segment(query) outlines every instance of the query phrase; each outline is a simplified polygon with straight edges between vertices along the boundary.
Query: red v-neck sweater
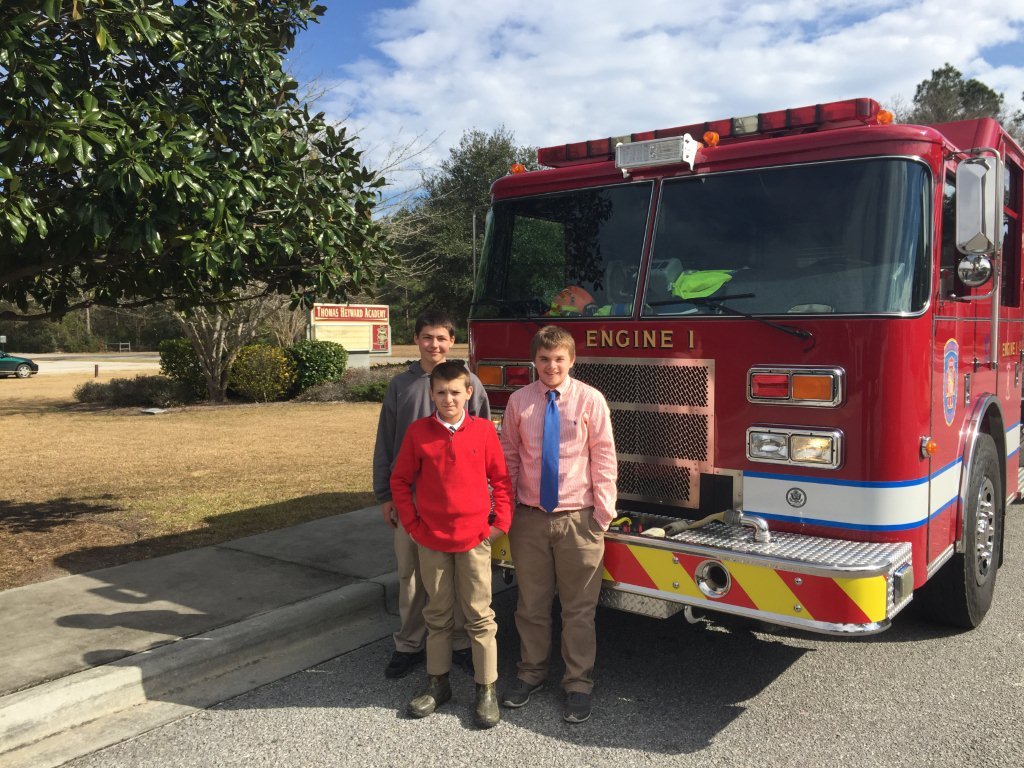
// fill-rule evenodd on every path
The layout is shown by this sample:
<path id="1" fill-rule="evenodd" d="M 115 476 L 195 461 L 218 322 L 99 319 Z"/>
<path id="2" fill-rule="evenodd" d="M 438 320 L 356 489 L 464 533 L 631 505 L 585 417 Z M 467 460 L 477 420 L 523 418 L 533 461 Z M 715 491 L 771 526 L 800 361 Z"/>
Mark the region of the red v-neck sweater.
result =
<path id="1" fill-rule="evenodd" d="M 467 414 L 462 424 L 454 434 L 433 416 L 419 419 L 408 428 L 391 475 L 391 491 L 402 525 L 415 542 L 435 551 L 456 553 L 469 551 L 490 535 L 491 494 L 488 484 L 493 488 L 494 525 L 504 532 L 508 531 L 512 518 L 511 488 L 502 450 L 494 426 L 489 420 Z"/>

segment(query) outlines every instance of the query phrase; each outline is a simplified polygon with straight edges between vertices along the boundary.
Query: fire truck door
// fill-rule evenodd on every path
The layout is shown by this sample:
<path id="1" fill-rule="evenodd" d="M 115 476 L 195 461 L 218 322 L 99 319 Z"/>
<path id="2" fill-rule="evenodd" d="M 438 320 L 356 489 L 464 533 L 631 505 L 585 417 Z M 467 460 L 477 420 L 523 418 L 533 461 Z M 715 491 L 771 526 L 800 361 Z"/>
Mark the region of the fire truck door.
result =
<path id="1" fill-rule="evenodd" d="M 991 335 L 991 301 L 949 301 L 949 294 L 962 295 L 972 292 L 955 278 L 960 255 L 955 246 L 955 182 L 951 171 L 945 181 L 941 206 L 940 257 L 940 278 L 934 321 L 931 415 L 931 435 L 938 445 L 938 452 L 929 459 L 930 494 L 927 535 L 927 559 L 929 563 L 946 551 L 956 538 L 957 495 L 960 481 L 962 445 L 961 428 L 971 411 L 971 404 L 979 391 L 977 374 L 988 369 L 983 363 L 985 339 Z M 991 286 L 974 292 L 979 295 L 988 291 Z"/>
<path id="2" fill-rule="evenodd" d="M 1022 217 L 1022 185 L 1024 178 L 1022 171 L 1022 157 L 1008 145 L 1005 157 L 1004 179 L 1003 236 L 1000 265 L 1001 281 L 1000 306 L 1000 347 L 998 351 L 998 389 L 1005 423 L 1007 466 L 1006 497 L 1014 496 L 1018 488 L 1018 479 L 1022 386 L 1024 382 L 1024 309 L 1022 305 Z"/>

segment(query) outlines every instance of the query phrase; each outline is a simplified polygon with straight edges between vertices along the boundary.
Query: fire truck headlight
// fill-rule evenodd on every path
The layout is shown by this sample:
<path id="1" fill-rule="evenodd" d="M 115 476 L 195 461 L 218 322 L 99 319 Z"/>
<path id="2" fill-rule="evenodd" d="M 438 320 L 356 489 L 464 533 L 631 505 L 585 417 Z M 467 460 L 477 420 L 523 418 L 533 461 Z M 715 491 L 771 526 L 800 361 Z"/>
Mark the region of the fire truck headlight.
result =
<path id="1" fill-rule="evenodd" d="M 833 458 L 835 454 L 834 438 L 830 436 L 794 435 L 791 438 L 791 457 L 794 462 L 822 464 L 830 465 L 834 463 Z"/>
<path id="2" fill-rule="evenodd" d="M 492 409 L 490 413 L 490 419 L 495 428 L 499 435 L 502 429 L 503 417 L 504 412 L 500 409 Z"/>
<path id="3" fill-rule="evenodd" d="M 810 465 L 825 469 L 837 469 L 842 462 L 843 434 L 840 430 L 814 431 L 803 428 L 768 425 L 748 427 L 747 434 L 747 458 L 752 461 L 792 465 Z"/>
<path id="4" fill-rule="evenodd" d="M 789 456 L 788 435 L 784 434 L 761 432 L 749 432 L 748 437 L 748 457 L 755 460 L 786 461 Z"/>

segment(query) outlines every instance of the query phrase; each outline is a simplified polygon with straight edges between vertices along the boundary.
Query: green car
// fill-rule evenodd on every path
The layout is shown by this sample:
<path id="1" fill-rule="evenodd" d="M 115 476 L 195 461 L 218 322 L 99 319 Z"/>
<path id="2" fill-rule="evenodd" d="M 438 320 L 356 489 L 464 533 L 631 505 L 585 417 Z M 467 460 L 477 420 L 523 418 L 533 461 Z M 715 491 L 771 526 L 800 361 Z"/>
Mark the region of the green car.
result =
<path id="1" fill-rule="evenodd" d="M 0 352 L 0 378 L 4 377 L 15 376 L 19 378 L 28 378 L 32 375 L 38 372 L 38 364 L 29 359 L 8 354 L 4 352 Z"/>

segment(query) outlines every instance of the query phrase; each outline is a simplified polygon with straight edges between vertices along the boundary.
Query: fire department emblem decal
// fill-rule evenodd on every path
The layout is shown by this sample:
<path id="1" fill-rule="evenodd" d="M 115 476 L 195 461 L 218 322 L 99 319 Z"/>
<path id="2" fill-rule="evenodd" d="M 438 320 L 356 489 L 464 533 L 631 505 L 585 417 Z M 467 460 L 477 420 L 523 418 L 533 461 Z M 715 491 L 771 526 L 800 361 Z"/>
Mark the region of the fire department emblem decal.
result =
<path id="1" fill-rule="evenodd" d="M 958 367 L 959 349 L 956 339 L 949 339 L 945 344 L 943 356 L 943 406 L 945 422 L 948 426 L 952 424 L 955 415 L 958 391 Z"/>
<path id="2" fill-rule="evenodd" d="M 798 508 L 802 507 L 806 504 L 807 498 L 806 494 L 802 489 L 794 487 L 790 489 L 786 492 L 786 501 L 791 507 Z"/>

